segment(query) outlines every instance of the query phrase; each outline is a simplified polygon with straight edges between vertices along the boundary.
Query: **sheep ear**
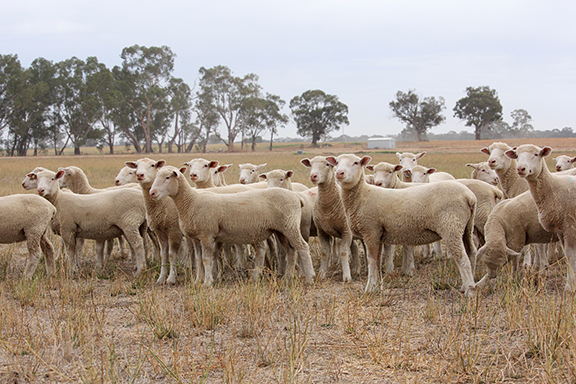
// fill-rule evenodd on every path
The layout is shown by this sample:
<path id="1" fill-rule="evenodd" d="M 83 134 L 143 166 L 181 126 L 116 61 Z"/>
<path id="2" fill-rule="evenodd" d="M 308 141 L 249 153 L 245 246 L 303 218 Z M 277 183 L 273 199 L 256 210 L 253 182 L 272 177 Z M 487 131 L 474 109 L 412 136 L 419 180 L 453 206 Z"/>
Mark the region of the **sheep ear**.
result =
<path id="1" fill-rule="evenodd" d="M 520 257 L 521 253 L 515 251 L 507 247 L 506 250 L 506 254 L 508 258 L 515 257 L 513 258 L 517 258 Z"/>
<path id="2" fill-rule="evenodd" d="M 368 165 L 369 163 L 372 159 L 370 156 L 364 156 L 361 160 L 361 165 L 364 166 Z"/>
<path id="3" fill-rule="evenodd" d="M 65 173 L 63 170 L 60 170 L 56 173 L 55 178 L 58 179 L 59 179 L 63 177 Z"/>
<path id="4" fill-rule="evenodd" d="M 487 147 L 483 147 L 485 148 L 480 149 L 480 152 L 484 153 L 488 155 L 490 155 L 490 149 Z"/>
<path id="5" fill-rule="evenodd" d="M 295 173 L 291 170 L 290 170 L 286 172 L 286 177 L 291 178 L 294 174 Z"/>
<path id="6" fill-rule="evenodd" d="M 181 167 L 179 170 L 180 173 L 183 174 L 186 172 L 187 168 L 185 167 Z"/>
<path id="7" fill-rule="evenodd" d="M 338 164 L 338 162 L 336 158 L 332 156 L 330 156 L 325 158 L 327 162 L 334 166 L 337 166 Z"/>
<path id="8" fill-rule="evenodd" d="M 416 159 L 419 159 L 423 157 L 426 153 L 424 150 L 423 152 L 416 154 Z"/>
<path id="9" fill-rule="evenodd" d="M 33 180 L 37 178 L 35 177 L 37 177 L 35 173 L 28 173 L 30 174 L 25 175 L 29 178 Z"/>
<path id="10" fill-rule="evenodd" d="M 125 164 L 128 167 L 133 169 L 137 169 L 137 165 L 136 162 L 130 161 L 126 161 Z"/>
<path id="11" fill-rule="evenodd" d="M 299 162 L 306 167 L 311 167 L 311 164 L 310 159 L 306 158 L 303 159 Z"/>
<path id="12" fill-rule="evenodd" d="M 191 162 L 185 162 L 183 163 L 182 164 L 182 165 L 191 166 L 191 163 L 190 165 Z"/>
<path id="13" fill-rule="evenodd" d="M 466 166 L 471 167 L 475 169 L 478 169 L 478 164 L 471 163 L 467 163 Z"/>
<path id="14" fill-rule="evenodd" d="M 510 158 L 511 159 L 517 159 L 518 157 L 516 153 L 515 149 L 510 149 L 512 150 L 509 150 L 504 153 L 506 157 Z"/>
<path id="15" fill-rule="evenodd" d="M 166 161 L 164 160 L 160 160 L 156 162 L 155 165 L 156 168 L 159 169 L 166 165 Z"/>
<path id="16" fill-rule="evenodd" d="M 400 152 L 396 152 L 396 156 L 399 158 L 401 158 L 401 154 L 402 155 Z"/>
<path id="17" fill-rule="evenodd" d="M 399 171 L 404 168 L 403 167 L 403 166 L 398 164 L 398 165 L 395 166 L 393 170 L 395 172 Z"/>
<path id="18" fill-rule="evenodd" d="M 218 161 L 210 161 L 209 163 L 209 167 L 211 168 L 215 168 L 218 167 L 219 163 Z"/>
<path id="19" fill-rule="evenodd" d="M 264 164 L 261 164 L 257 166 L 257 170 L 259 170 L 263 168 L 268 164 L 266 163 L 262 163 Z"/>
<path id="20" fill-rule="evenodd" d="M 367 169 L 371 171 L 374 171 L 374 166 L 372 165 L 367 165 L 366 168 Z"/>
<path id="21" fill-rule="evenodd" d="M 267 180 L 267 174 L 263 173 L 264 174 L 261 174 L 260 173 L 259 178 L 266 180 Z"/>
<path id="22" fill-rule="evenodd" d="M 217 168 L 217 172 L 219 173 L 224 172 L 232 165 L 222 165 L 224 166 L 220 166 Z"/>
<path id="23" fill-rule="evenodd" d="M 435 168 L 430 168 L 425 172 L 428 174 L 432 174 L 437 171 L 436 170 Z"/>
<path id="24" fill-rule="evenodd" d="M 552 153 L 553 149 L 551 147 L 547 146 L 544 146 L 540 152 L 540 156 L 542 157 L 546 157 L 550 155 Z"/>

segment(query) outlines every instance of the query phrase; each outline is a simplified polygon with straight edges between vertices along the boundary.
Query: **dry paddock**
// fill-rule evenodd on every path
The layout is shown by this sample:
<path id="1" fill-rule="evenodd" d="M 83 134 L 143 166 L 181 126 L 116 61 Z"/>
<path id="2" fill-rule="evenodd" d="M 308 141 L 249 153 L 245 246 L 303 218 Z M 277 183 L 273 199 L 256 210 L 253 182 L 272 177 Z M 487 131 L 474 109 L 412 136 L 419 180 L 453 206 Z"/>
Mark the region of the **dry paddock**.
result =
<path id="1" fill-rule="evenodd" d="M 527 271 L 516 275 L 506 266 L 491 286 L 475 298 L 465 299 L 457 290 L 461 280 L 452 260 L 424 259 L 417 253 L 417 271 L 411 278 L 395 273 L 385 277 L 381 294 L 364 295 L 365 271 L 350 284 L 342 283 L 338 265 L 333 267 L 327 279 L 306 287 L 301 280 L 285 281 L 270 270 L 262 280 L 254 282 L 226 264 L 223 279 L 211 289 L 193 285 L 192 271 L 180 265 L 178 283 L 175 287 L 154 286 L 159 264 L 152 261 L 143 277 L 134 279 L 130 260 L 120 258 L 117 249 L 102 274 L 93 274 L 93 243 L 88 241 L 84 251 L 82 274 L 74 280 L 66 276 L 65 259 L 59 258 L 57 275 L 47 279 L 42 261 L 32 282 L 21 282 L 26 253 L 22 245 L 0 246 L 0 382 L 23 383 L 83 382 L 106 383 L 473 383 L 576 383 L 576 300 L 563 292 L 566 264 L 560 257 L 539 277 Z M 24 193 L 19 185 L 26 172 L 41 164 L 53 170 L 59 166 L 77 165 L 84 169 L 95 187 L 106 187 L 124 161 L 139 159 L 138 154 L 52 158 L 0 159 L 4 172 L 0 172 L 2 194 Z M 295 155 L 296 147 L 286 151 L 223 154 L 151 155 L 175 165 L 195 157 L 219 160 L 225 164 L 246 162 L 270 164 L 264 169 L 289 168 L 296 170 L 295 181 L 306 182 L 306 170 L 297 164 L 301 157 L 367 151 L 353 144 L 312 150 L 304 147 L 304 156 Z M 429 151 L 420 163 L 466 178 L 470 171 L 463 164 L 487 159 L 477 150 L 491 142 L 445 143 L 428 142 L 397 150 Z M 560 148 L 555 153 L 575 156 L 564 138 L 565 148 L 552 141 L 535 143 Z M 374 161 L 396 162 L 393 153 L 373 152 Z M 319 264 L 319 245 L 312 239 L 311 248 L 316 270 Z M 229 183 L 238 180 L 233 173 L 226 176 Z M 398 247 L 395 263 L 399 267 L 401 251 Z M 59 240 L 53 236 L 52 242 L 59 247 Z"/>

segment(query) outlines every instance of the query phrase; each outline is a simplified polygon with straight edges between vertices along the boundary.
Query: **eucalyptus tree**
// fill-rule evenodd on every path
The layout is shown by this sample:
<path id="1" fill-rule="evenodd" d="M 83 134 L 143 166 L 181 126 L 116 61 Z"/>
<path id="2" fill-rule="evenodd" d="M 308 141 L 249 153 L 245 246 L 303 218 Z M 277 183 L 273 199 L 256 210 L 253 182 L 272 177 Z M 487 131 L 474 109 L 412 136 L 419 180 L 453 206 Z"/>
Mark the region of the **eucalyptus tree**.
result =
<path id="1" fill-rule="evenodd" d="M 172 146 L 176 144 L 178 153 L 182 152 L 185 134 L 184 132 L 186 128 L 190 128 L 191 114 L 193 97 L 192 90 L 189 85 L 179 78 L 172 78 L 168 89 L 170 97 L 170 107 L 172 111 L 173 123 L 173 134 L 168 143 L 168 153 L 172 152 Z"/>
<path id="2" fill-rule="evenodd" d="M 246 133 L 251 142 L 251 150 L 255 152 L 256 142 L 257 138 L 267 131 L 271 133 L 270 149 L 272 149 L 273 134 L 277 133 L 277 128 L 284 125 L 288 122 L 288 116 L 280 112 L 285 103 L 279 96 L 267 93 L 266 98 L 256 97 L 249 98 L 245 100 L 244 109 Z"/>
<path id="3" fill-rule="evenodd" d="M 454 116 L 466 121 L 465 126 L 474 126 L 475 132 L 475 139 L 480 141 L 482 132 L 489 129 L 493 123 L 502 120 L 502 106 L 495 90 L 491 89 L 487 86 L 481 86 L 476 88 L 467 86 L 466 91 L 467 95 L 456 102 L 454 109 Z"/>
<path id="4" fill-rule="evenodd" d="M 292 112 L 292 116 L 297 125 L 297 132 L 300 136 L 312 138 L 311 145 L 315 147 L 320 139 L 324 136 L 335 130 L 339 130 L 340 126 L 349 124 L 347 105 L 339 101 L 338 96 L 327 94 L 321 90 L 308 90 L 300 96 L 296 96 L 290 100 L 290 108 Z"/>
<path id="5" fill-rule="evenodd" d="M 207 144 L 210 138 L 211 134 L 216 133 L 220 120 L 220 116 L 212 100 L 211 94 L 207 92 L 198 92 L 193 108 L 196 115 L 196 120 L 194 125 L 196 129 L 196 135 L 193 141 L 200 140 L 199 145 L 202 149 L 202 153 L 206 153 Z M 187 152 L 191 152 L 193 144 L 191 139 L 186 151 Z"/>
<path id="6" fill-rule="evenodd" d="M 168 88 L 172 77 L 175 55 L 168 46 L 156 47 L 146 47 L 135 45 L 123 49 L 121 55 L 123 60 L 121 73 L 122 74 L 124 102 L 130 107 L 138 123 L 135 129 L 141 129 L 144 141 L 144 150 L 147 154 L 152 152 L 152 142 L 154 138 L 164 138 L 167 128 L 165 124 L 168 119 L 166 108 L 168 107 Z M 138 132 L 125 133 L 133 142 L 137 151 L 140 147 L 136 145 Z"/>
<path id="7" fill-rule="evenodd" d="M 198 98 L 211 105 L 223 121 L 227 131 L 227 140 L 221 139 L 227 146 L 229 151 L 234 151 L 234 141 L 239 134 L 242 133 L 245 126 L 245 121 L 242 117 L 245 99 L 257 96 L 261 87 L 257 84 L 258 76 L 254 74 L 248 74 L 243 77 L 237 77 L 233 75 L 231 70 L 225 66 L 216 66 L 208 69 L 201 67 L 199 71 L 200 75 Z M 215 133 L 220 137 L 218 132 Z"/>
<path id="8" fill-rule="evenodd" d="M 445 108 L 445 103 L 444 98 L 440 97 L 437 99 L 434 97 L 425 97 L 421 99 L 413 90 L 409 90 L 407 94 L 399 90 L 396 95 L 396 100 L 390 102 L 389 104 L 394 116 L 406 124 L 415 131 L 418 141 L 422 141 L 422 136 L 430 129 L 444 122 L 446 118 L 441 113 Z"/>

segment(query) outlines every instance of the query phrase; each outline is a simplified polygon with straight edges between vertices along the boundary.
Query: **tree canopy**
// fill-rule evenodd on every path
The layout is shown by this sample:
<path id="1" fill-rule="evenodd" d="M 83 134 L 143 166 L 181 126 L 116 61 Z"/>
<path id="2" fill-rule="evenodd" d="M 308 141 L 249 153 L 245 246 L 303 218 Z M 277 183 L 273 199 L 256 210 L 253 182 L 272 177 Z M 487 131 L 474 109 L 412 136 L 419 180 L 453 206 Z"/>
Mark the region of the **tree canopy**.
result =
<path id="1" fill-rule="evenodd" d="M 426 97 L 422 99 L 412 90 L 409 90 L 407 94 L 401 91 L 397 92 L 395 101 L 391 101 L 389 105 L 395 117 L 407 124 L 407 129 L 413 129 L 416 133 L 418 141 L 422 141 L 422 136 L 430 129 L 440 124 L 446 120 L 445 116 L 441 115 L 441 111 L 445 109 L 445 103 L 444 98 Z"/>
<path id="2" fill-rule="evenodd" d="M 485 130 L 490 129 L 491 124 L 496 122 L 502 120 L 502 106 L 498 98 L 496 91 L 486 86 L 481 86 L 476 88 L 467 86 L 466 91 L 467 95 L 456 102 L 454 109 L 454 116 L 466 121 L 466 126 L 473 126 L 475 130 L 475 140 L 481 140 L 481 133 Z"/>
<path id="3" fill-rule="evenodd" d="M 318 141 L 323 137 L 335 130 L 339 130 L 340 126 L 345 125 L 349 125 L 347 105 L 339 101 L 337 96 L 327 94 L 321 90 L 308 90 L 301 95 L 292 98 L 289 105 L 291 110 L 293 119 L 297 125 L 297 132 L 300 136 L 312 138 L 311 146 L 317 146 Z"/>

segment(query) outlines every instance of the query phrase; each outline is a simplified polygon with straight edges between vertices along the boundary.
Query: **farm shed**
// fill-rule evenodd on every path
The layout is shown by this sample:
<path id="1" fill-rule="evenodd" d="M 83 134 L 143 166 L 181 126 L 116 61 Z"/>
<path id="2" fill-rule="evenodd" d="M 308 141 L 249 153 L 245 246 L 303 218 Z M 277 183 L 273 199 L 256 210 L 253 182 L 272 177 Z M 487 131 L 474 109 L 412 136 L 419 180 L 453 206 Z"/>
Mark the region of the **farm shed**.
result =
<path id="1" fill-rule="evenodd" d="M 367 141 L 367 148 L 369 149 L 386 148 L 396 148 L 396 140 L 393 138 L 385 138 L 379 137 L 381 138 L 369 138 Z"/>

